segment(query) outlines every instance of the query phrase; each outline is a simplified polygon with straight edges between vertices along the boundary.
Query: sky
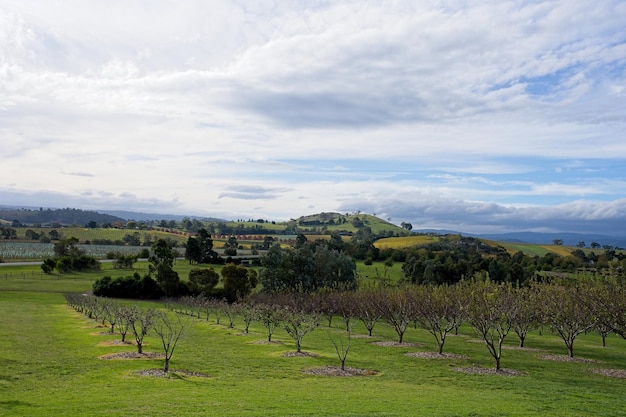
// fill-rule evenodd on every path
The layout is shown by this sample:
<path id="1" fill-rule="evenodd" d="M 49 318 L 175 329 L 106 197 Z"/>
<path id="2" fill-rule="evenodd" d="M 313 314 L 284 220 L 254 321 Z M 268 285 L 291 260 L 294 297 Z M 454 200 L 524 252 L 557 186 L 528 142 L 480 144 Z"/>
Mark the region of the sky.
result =
<path id="1" fill-rule="evenodd" d="M 254 0 L 109 0 L 0 0 L 0 205 L 136 211 L 240 219 L 286 220 L 320 212 L 366 212 L 397 223 L 410 222 L 414 229 L 445 229 L 477 234 L 522 231 L 600 233 L 626 236 L 626 4 L 623 0 L 532 1 Z"/>

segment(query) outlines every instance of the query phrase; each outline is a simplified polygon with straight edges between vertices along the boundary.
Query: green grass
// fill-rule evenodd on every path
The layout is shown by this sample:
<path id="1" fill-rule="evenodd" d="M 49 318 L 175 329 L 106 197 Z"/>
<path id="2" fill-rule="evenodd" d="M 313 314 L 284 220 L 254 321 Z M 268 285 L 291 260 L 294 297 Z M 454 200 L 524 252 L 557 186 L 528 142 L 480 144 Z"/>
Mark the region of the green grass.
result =
<path id="1" fill-rule="evenodd" d="M 214 318 L 198 320 L 188 336 L 177 348 L 171 364 L 171 371 L 190 370 L 207 374 L 209 378 L 177 376 L 168 379 L 134 375 L 135 371 L 160 368 L 161 360 L 102 360 L 99 356 L 134 349 L 130 346 L 104 344 L 118 339 L 119 335 L 102 335 L 104 330 L 66 305 L 63 297 L 44 282 L 33 280 L 28 288 L 22 288 L 18 278 L 0 279 L 0 317 L 4 318 L 0 331 L 0 415 L 7 416 L 377 416 L 596 416 L 622 416 L 626 405 L 624 381 L 590 373 L 591 368 L 626 368 L 626 341 L 613 336 L 608 339 L 608 348 L 600 348 L 600 337 L 592 333 L 580 336 L 575 345 L 576 356 L 599 361 L 593 364 L 549 361 L 538 358 L 542 353 L 565 354 L 565 346 L 559 338 L 546 332 L 534 332 L 527 338 L 527 346 L 536 350 L 505 349 L 502 366 L 526 372 L 524 376 L 470 375 L 459 372 L 454 368 L 474 366 L 493 367 L 493 360 L 470 328 L 462 326 L 459 336 L 449 336 L 444 351 L 464 355 L 468 359 L 448 360 L 429 360 L 405 356 L 407 352 L 435 350 L 434 337 L 422 330 L 410 328 L 405 337 L 406 342 L 419 343 L 417 347 L 381 347 L 371 342 L 396 340 L 396 336 L 389 326 L 379 323 L 374 330 L 375 338 L 354 337 L 346 366 L 376 371 L 377 375 L 345 378 L 306 375 L 302 372 L 304 368 L 339 364 L 328 335 L 341 335 L 341 320 L 335 319 L 330 330 L 324 324 L 304 338 L 303 351 L 317 353 L 319 357 L 287 358 L 282 353 L 294 350 L 294 343 L 283 330 L 277 331 L 273 339 L 284 343 L 271 345 L 254 343 L 265 339 L 264 329 L 254 324 L 249 335 L 242 335 L 243 323 L 238 319 L 233 330 L 215 323 Z M 79 291 L 92 280 L 85 276 L 68 281 L 64 286 Z M 146 339 L 145 351 L 159 352 L 159 341 L 150 333 Z M 512 348 L 517 342 L 515 335 L 509 335 L 505 343 Z M 354 334 L 365 335 L 365 329 L 357 324 Z"/>
<path id="2" fill-rule="evenodd" d="M 66 238 L 75 237 L 81 242 L 97 239 L 122 240 L 128 234 L 132 235 L 133 233 L 138 232 L 142 243 L 146 234 L 151 235 L 154 240 L 161 238 L 167 238 L 172 239 L 181 243 L 186 242 L 188 238 L 185 234 L 173 233 L 156 230 L 140 230 L 128 229 L 106 228 L 96 228 L 70 227 L 64 227 L 55 229 L 62 237 Z M 17 234 L 18 239 L 25 239 L 25 234 L 28 229 L 42 235 L 47 235 L 53 228 L 20 227 L 15 229 Z"/>

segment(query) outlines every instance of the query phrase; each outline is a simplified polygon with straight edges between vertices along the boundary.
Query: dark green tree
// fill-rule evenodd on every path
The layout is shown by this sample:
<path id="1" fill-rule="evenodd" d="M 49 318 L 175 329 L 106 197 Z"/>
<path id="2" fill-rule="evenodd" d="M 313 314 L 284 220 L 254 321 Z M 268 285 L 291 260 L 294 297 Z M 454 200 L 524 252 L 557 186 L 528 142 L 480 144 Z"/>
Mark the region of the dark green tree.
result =
<path id="1" fill-rule="evenodd" d="M 189 273 L 189 282 L 190 290 L 194 293 L 198 294 L 202 293 L 206 296 L 211 295 L 215 287 L 219 281 L 219 275 L 212 267 L 207 269 L 192 269 Z"/>
<path id="2" fill-rule="evenodd" d="M 149 267 L 150 274 L 155 274 L 157 282 L 167 297 L 173 296 L 176 292 L 178 288 L 180 280 L 177 272 L 173 270 L 174 254 L 172 249 L 166 240 L 162 239 L 158 239 L 152 246 L 152 255 L 149 259 L 150 264 Z"/>
<path id="3" fill-rule="evenodd" d="M 246 298 L 257 285 L 258 281 L 256 271 L 252 270 L 240 265 L 228 264 L 223 267 L 221 272 L 224 290 L 224 294 L 229 302 L 232 302 Z"/>

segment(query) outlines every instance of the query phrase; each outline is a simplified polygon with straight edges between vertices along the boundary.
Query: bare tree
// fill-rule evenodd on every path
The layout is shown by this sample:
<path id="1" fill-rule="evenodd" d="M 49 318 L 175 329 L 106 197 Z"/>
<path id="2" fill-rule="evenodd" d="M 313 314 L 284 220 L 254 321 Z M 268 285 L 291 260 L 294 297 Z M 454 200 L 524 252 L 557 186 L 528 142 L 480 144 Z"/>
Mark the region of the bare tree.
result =
<path id="1" fill-rule="evenodd" d="M 522 287 L 514 289 L 514 301 L 517 306 L 517 313 L 513 319 L 513 328 L 519 339 L 519 347 L 524 348 L 526 336 L 529 332 L 539 327 L 541 319 L 541 310 L 539 304 L 539 296 L 537 286 L 530 287 Z"/>
<path id="2" fill-rule="evenodd" d="M 414 318 L 414 308 L 412 296 L 408 288 L 401 288 L 399 289 L 392 289 L 386 292 L 384 297 L 379 304 L 381 316 L 393 327 L 398 336 L 398 343 L 403 343 L 403 338 L 408 326 Z"/>
<path id="3" fill-rule="evenodd" d="M 283 319 L 283 315 L 282 308 L 276 305 L 264 304 L 259 304 L 256 309 L 257 315 L 257 321 L 268 330 L 268 342 L 272 342 L 271 341 L 272 336 L 275 331 L 280 325 Z"/>
<path id="4" fill-rule="evenodd" d="M 307 313 L 306 311 L 293 307 L 289 307 L 284 310 L 282 323 L 285 330 L 296 343 L 296 349 L 298 353 L 301 353 L 302 340 L 306 334 L 314 330 L 319 324 L 319 316 L 315 313 Z"/>
<path id="5" fill-rule="evenodd" d="M 165 357 L 164 363 L 163 372 L 167 373 L 169 370 L 169 364 L 174 352 L 180 341 L 184 339 L 189 328 L 193 323 L 190 317 L 187 317 L 180 314 L 173 314 L 162 311 L 158 311 L 155 316 L 154 322 L 152 326 L 155 332 L 160 338 Z"/>
<path id="6" fill-rule="evenodd" d="M 156 310 L 152 309 L 142 309 L 135 305 L 131 309 L 128 318 L 130 323 L 130 327 L 133 333 L 137 347 L 137 353 L 143 353 L 143 341 L 153 324 L 156 313 Z"/>
<path id="7" fill-rule="evenodd" d="M 256 309 L 255 305 L 249 302 L 245 302 L 240 305 L 241 314 L 245 327 L 245 333 L 248 334 L 250 325 L 252 321 L 254 321 L 257 315 Z"/>
<path id="8" fill-rule="evenodd" d="M 345 330 L 346 334 L 345 338 L 341 335 L 335 338 L 331 334 L 329 330 L 328 334 L 329 338 L 334 347 L 340 362 L 341 371 L 345 371 L 345 365 L 346 361 L 351 345 L 351 326 L 346 331 Z"/>
<path id="9" fill-rule="evenodd" d="M 581 288 L 563 286 L 552 284 L 542 284 L 541 289 L 541 303 L 543 307 L 543 322 L 557 332 L 564 342 L 567 348 L 569 357 L 574 357 L 574 343 L 577 336 L 591 329 L 597 322 L 588 298 L 588 292 Z"/>
<path id="10" fill-rule="evenodd" d="M 357 305 L 357 299 L 353 292 L 343 291 L 334 293 L 332 299 L 335 304 L 335 310 L 342 318 L 344 322 L 346 330 L 352 327 L 354 321 L 358 320 Z"/>
<path id="11" fill-rule="evenodd" d="M 131 323 L 132 307 L 125 305 L 118 305 L 118 310 L 119 318 L 117 321 L 117 327 L 119 332 L 121 336 L 121 341 L 126 343 L 126 334 L 130 331 L 131 327 Z"/>
<path id="12" fill-rule="evenodd" d="M 487 281 L 483 282 L 477 282 L 472 285 L 472 291 L 468 307 L 468 320 L 486 344 L 490 354 L 495 359 L 496 370 L 501 370 L 502 343 L 512 327 L 514 318 L 516 314 L 516 308 L 513 295 L 513 291 L 510 285 L 506 284 L 498 284 Z"/>
<path id="13" fill-rule="evenodd" d="M 109 299 L 99 299 L 99 302 L 101 311 L 101 315 L 104 325 L 107 321 L 110 325 L 110 333 L 113 334 L 115 329 L 115 326 L 120 317 L 119 316 L 119 305 L 113 301 Z"/>
<path id="14" fill-rule="evenodd" d="M 447 334 L 458 326 L 462 320 L 462 314 L 457 295 L 458 291 L 456 287 L 438 286 L 424 286 L 418 288 L 416 294 L 419 301 L 416 305 L 417 313 L 415 317 L 420 326 L 434 336 L 436 340 L 438 348 L 438 353 L 442 354 Z"/>
<path id="15" fill-rule="evenodd" d="M 357 314 L 360 320 L 361 320 L 368 331 L 368 335 L 372 336 L 373 329 L 378 321 L 381 319 L 381 311 L 379 304 L 383 298 L 383 294 L 381 290 L 363 290 L 355 293 Z"/>
<path id="16" fill-rule="evenodd" d="M 228 317 L 229 323 L 228 328 L 234 328 L 234 323 L 238 314 L 241 311 L 240 304 L 236 303 L 226 304 L 224 307 L 224 311 L 227 317 Z"/>
<path id="17" fill-rule="evenodd" d="M 589 300 L 598 320 L 598 325 L 611 328 L 611 330 L 626 340 L 626 286 L 612 280 L 595 286 L 589 291 L 590 296 Z"/>

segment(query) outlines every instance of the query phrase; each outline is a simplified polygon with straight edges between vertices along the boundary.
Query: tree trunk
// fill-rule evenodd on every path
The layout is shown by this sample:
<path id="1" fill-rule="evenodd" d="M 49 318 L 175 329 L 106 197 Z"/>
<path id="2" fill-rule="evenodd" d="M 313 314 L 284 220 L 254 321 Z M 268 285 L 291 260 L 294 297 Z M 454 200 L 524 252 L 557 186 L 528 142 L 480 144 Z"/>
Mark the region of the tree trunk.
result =
<path id="1" fill-rule="evenodd" d="M 520 341 L 519 346 L 520 348 L 524 348 L 525 338 L 525 336 L 519 336 Z"/>
<path id="2" fill-rule="evenodd" d="M 164 364 L 163 372 L 166 373 L 168 373 L 169 369 L 169 358 L 166 358 Z"/>
<path id="3" fill-rule="evenodd" d="M 142 351 L 142 347 L 143 349 L 142 343 L 139 343 L 138 341 L 137 346 L 137 350 L 138 354 L 142 354 L 143 353 Z"/>

